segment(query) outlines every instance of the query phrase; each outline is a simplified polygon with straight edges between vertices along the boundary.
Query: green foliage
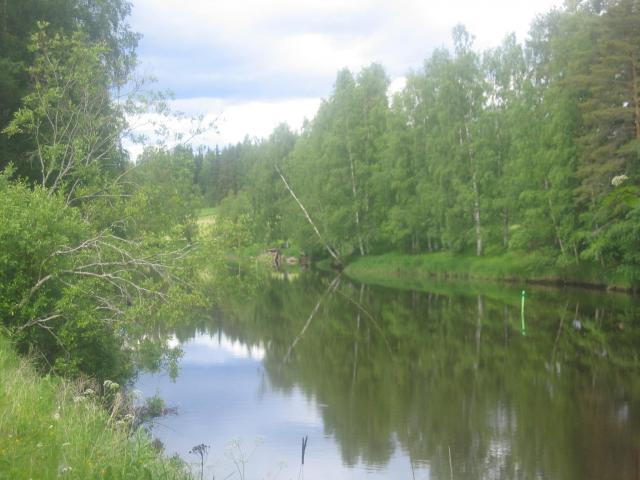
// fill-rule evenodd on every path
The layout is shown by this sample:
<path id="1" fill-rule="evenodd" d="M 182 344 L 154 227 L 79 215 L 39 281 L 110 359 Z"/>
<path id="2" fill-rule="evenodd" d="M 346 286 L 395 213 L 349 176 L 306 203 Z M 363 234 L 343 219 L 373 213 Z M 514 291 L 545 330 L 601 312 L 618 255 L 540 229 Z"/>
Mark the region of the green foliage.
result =
<path id="1" fill-rule="evenodd" d="M 0 174 L 0 188 L 4 201 L 0 207 L 0 244 L 2 251 L 0 258 L 0 319 L 23 352 L 37 350 L 47 366 L 55 372 L 74 376 L 89 375 L 121 381 L 131 376 L 138 340 L 146 334 L 143 327 L 162 318 L 169 322 L 187 305 L 192 308 L 205 302 L 188 280 L 196 267 L 188 259 L 197 228 L 192 215 L 198 204 L 195 158 L 189 149 L 147 151 L 137 168 L 128 168 L 119 145 L 126 126 L 123 106 L 112 101 L 113 88 L 121 81 L 127 58 L 117 57 L 105 38 L 96 43 L 88 32 L 78 30 L 70 35 L 54 32 L 42 22 L 32 37 L 33 62 L 28 70 L 34 81 L 5 132 L 13 138 L 21 134 L 36 145 L 33 159 L 23 158 L 39 166 L 39 179 L 33 189 L 19 181 L 10 181 L 10 171 Z M 166 354 L 166 338 L 157 338 L 159 358 Z"/>
<path id="2" fill-rule="evenodd" d="M 356 75 L 347 70 L 338 72 L 334 89 L 296 139 L 285 136 L 280 126 L 269 140 L 244 143 L 204 157 L 203 172 L 215 168 L 219 180 L 201 177 L 210 205 L 221 204 L 236 217 L 240 212 L 253 217 L 255 238 L 264 241 L 283 237 L 321 256 L 326 243 L 346 258 L 358 254 L 398 251 L 415 253 L 446 251 L 461 255 L 488 255 L 533 253 L 548 260 L 547 264 L 563 269 L 599 264 L 604 278 L 615 272 L 636 283 L 637 260 L 635 238 L 640 171 L 638 158 L 640 135 L 640 57 L 637 49 L 640 15 L 634 0 L 614 0 L 599 2 L 577 2 L 539 17 L 532 25 L 527 42 L 521 46 L 511 34 L 499 47 L 480 53 L 473 50 L 473 37 L 460 25 L 453 32 L 454 50 L 436 49 L 421 68 L 409 73 L 404 89 L 394 94 L 389 105 L 388 81 L 382 67 L 373 64 Z M 277 164 L 318 228 L 321 240 L 274 172 Z M 613 179 L 624 179 L 625 185 L 612 185 Z"/>
<path id="3" fill-rule="evenodd" d="M 199 205 L 199 193 L 194 185 L 195 165 L 193 154 L 190 150 L 178 149 L 171 151 L 147 149 L 138 160 L 135 168 L 128 178 L 138 186 L 126 206 L 128 216 L 134 220 L 135 225 L 130 225 L 129 235 L 134 232 L 138 235 L 163 235 L 169 233 L 175 225 L 181 225 L 183 229 L 183 237 L 192 242 L 194 233 L 194 220 L 193 215 Z"/>
<path id="4" fill-rule="evenodd" d="M 213 282 L 203 282 L 207 268 L 223 265 L 230 253 L 237 258 L 253 237 L 245 216 L 230 225 L 220 224 L 217 239 L 198 246 L 199 235 L 194 213 L 200 205 L 199 180 L 203 158 L 185 147 L 146 150 L 136 166 L 129 164 L 120 144 L 128 128 L 124 112 L 149 107 L 144 98 L 113 98 L 129 80 L 135 59 L 133 49 L 137 39 L 121 21 L 129 12 L 131 4 L 122 0 L 90 1 L 21 2 L 25 13 L 33 14 L 44 3 L 59 6 L 61 23 L 52 20 L 48 8 L 40 13 L 52 22 L 32 23 L 29 35 L 13 35 L 5 23 L 19 11 L 15 2 L 1 10 L 0 25 L 0 86 L 21 96 L 19 109 L 16 102 L 3 104 L 0 121 L 2 131 L 0 185 L 0 324 L 2 335 L 10 337 L 21 354 L 32 354 L 44 372 L 75 378 L 93 377 L 98 381 L 126 383 L 137 368 L 156 369 L 166 365 L 174 375 L 181 350 L 168 347 L 168 327 L 210 305 L 207 288 L 218 289 L 229 274 L 225 264 Z M 94 405 L 92 394 L 73 391 L 77 385 L 49 377 L 39 382 L 29 367 L 14 368 L 4 363 L 12 354 L 0 338 L 0 477 L 18 478 L 189 478 L 181 462 L 160 460 L 145 435 L 103 408 L 119 405 L 114 391 Z M 16 49 L 25 48 L 24 56 L 6 50 L 4 40 L 15 42 Z M 5 162 L 14 159 L 16 169 Z"/>
<path id="5" fill-rule="evenodd" d="M 34 81 L 30 92 L 23 97 L 21 106 L 3 132 L 11 137 L 21 134 L 26 135 L 33 140 L 36 146 L 31 160 L 40 166 L 40 177 L 37 182 L 51 192 L 65 191 L 68 203 L 100 190 L 106 180 L 105 175 L 116 172 L 123 156 L 117 148 L 117 141 L 124 127 L 123 112 L 115 108 L 110 101 L 110 89 L 113 83 L 110 72 L 103 67 L 110 51 L 101 44 L 91 42 L 86 34 L 79 31 L 70 36 L 48 33 L 47 23 L 39 23 L 37 32 L 33 34 L 30 49 L 34 54 L 34 61 L 28 72 Z"/>
<path id="6" fill-rule="evenodd" d="M 228 217 L 217 216 L 208 223 L 200 227 L 198 247 L 194 253 L 193 260 L 197 265 L 196 274 L 198 289 L 212 302 L 217 303 L 223 301 L 229 295 L 233 294 L 248 297 L 259 287 L 272 268 L 270 256 L 264 253 L 265 248 L 257 244 L 252 232 L 253 223 L 250 217 L 245 214 L 241 214 L 233 220 Z"/>
<path id="7" fill-rule="evenodd" d="M 0 206 L 0 315 L 3 324 L 14 337 L 23 352 L 36 348 L 56 371 L 73 375 L 90 374 L 102 379 L 111 378 L 121 381 L 131 374 L 130 350 L 124 346 L 127 340 L 132 343 L 137 331 L 131 325 L 142 320 L 151 321 L 158 315 L 168 318 L 168 311 L 163 305 L 169 299 L 173 300 L 171 308 L 178 310 L 182 304 L 180 298 L 185 295 L 190 296 L 190 306 L 194 305 L 194 297 L 181 289 L 168 288 L 168 279 L 178 275 L 189 275 L 189 265 L 179 262 L 171 267 L 166 253 L 169 241 L 154 246 L 119 238 L 108 232 L 93 232 L 81 218 L 79 210 L 66 207 L 62 195 L 49 195 L 48 191 L 39 187 L 32 190 L 23 184 L 10 182 L 5 173 L 0 178 L 0 192 L 4 200 Z"/>
<path id="8" fill-rule="evenodd" d="M 25 0 L 17 2 L 4 2 L 0 15 L 0 63 L 2 67 L 0 71 L 0 131 L 5 129 L 19 107 L 24 96 L 28 95 L 35 79 L 29 71 L 35 67 L 34 60 L 41 54 L 29 48 L 33 44 L 32 35 L 38 31 L 37 22 L 49 23 L 48 33 L 54 36 L 70 38 L 80 30 L 84 32 L 84 43 L 89 45 L 87 56 L 95 53 L 94 47 L 100 45 L 101 57 L 104 61 L 100 72 L 94 70 L 97 89 L 106 74 L 114 85 L 124 85 L 135 65 L 135 50 L 139 36 L 130 30 L 125 18 L 130 13 L 131 5 L 127 0 L 101 0 L 90 2 L 79 0 Z M 13 162 L 19 174 L 35 182 L 41 182 L 42 176 L 38 162 L 26 162 L 24 158 L 38 149 L 35 139 L 26 135 L 10 138 L 0 134 L 0 169 Z M 71 58 L 79 52 L 69 52 Z"/>

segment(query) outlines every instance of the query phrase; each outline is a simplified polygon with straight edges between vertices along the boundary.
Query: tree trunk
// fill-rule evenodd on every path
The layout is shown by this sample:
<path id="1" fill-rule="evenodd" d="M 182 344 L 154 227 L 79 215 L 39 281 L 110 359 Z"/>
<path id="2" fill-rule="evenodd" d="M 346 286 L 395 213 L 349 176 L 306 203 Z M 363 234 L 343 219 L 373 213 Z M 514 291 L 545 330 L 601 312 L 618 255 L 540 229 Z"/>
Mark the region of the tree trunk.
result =
<path id="1" fill-rule="evenodd" d="M 477 166 L 475 156 L 472 147 L 472 140 L 467 123 L 464 124 L 465 131 L 468 154 L 472 173 L 472 187 L 474 199 L 473 200 L 473 214 L 476 238 L 476 256 L 482 256 L 483 252 L 483 245 L 481 221 L 481 216 L 479 190 L 477 178 Z M 462 134 L 460 134 L 460 140 L 462 144 Z"/>
<path id="2" fill-rule="evenodd" d="M 560 231 L 556 219 L 555 215 L 553 211 L 553 207 L 550 194 L 549 193 L 549 187 L 547 178 L 545 178 L 544 183 L 544 187 L 547 192 L 547 196 L 550 215 L 554 228 L 556 234 L 556 238 L 560 248 L 562 256 L 565 257 L 565 249 L 564 244 L 560 235 Z"/>
<path id="3" fill-rule="evenodd" d="M 308 222 L 310 223 L 316 234 L 327 250 L 332 257 L 340 264 L 343 264 L 339 256 L 324 240 L 317 227 L 311 218 L 309 214 L 304 206 L 298 198 L 283 175 L 277 165 L 275 168 L 280 177 L 284 183 L 287 189 L 299 206 L 303 212 Z"/>
<path id="4" fill-rule="evenodd" d="M 356 183 L 355 164 L 351 147 L 351 144 L 349 136 L 349 124 L 347 120 L 347 150 L 350 164 L 350 168 L 352 192 L 355 210 L 355 218 L 359 249 L 361 257 L 365 255 L 364 246 L 361 230 L 358 200 Z"/>
<path id="5" fill-rule="evenodd" d="M 509 209 L 505 207 L 504 212 L 503 236 L 503 247 L 508 250 L 509 236 Z"/>
<path id="6" fill-rule="evenodd" d="M 481 221 L 480 208 L 479 195 L 477 183 L 476 172 L 474 171 L 472 180 L 473 184 L 474 194 L 474 218 L 476 238 L 476 256 L 482 256 L 483 252 L 483 242 L 481 228 Z"/>

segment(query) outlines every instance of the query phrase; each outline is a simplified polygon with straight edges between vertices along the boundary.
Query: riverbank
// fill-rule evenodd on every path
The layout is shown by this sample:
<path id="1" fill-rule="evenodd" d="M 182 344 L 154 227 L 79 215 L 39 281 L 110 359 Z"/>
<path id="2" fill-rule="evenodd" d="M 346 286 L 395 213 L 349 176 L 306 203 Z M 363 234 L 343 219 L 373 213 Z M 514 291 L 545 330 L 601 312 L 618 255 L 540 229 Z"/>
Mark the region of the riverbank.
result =
<path id="1" fill-rule="evenodd" d="M 531 284 L 565 286 L 570 286 L 631 292 L 634 286 L 616 272 L 608 271 L 591 264 L 570 265 L 561 267 L 535 256 L 521 256 L 510 254 L 498 256 L 480 257 L 465 255 L 454 255 L 450 253 L 438 253 L 411 255 L 390 253 L 382 255 L 357 258 L 347 265 L 345 272 L 349 277 L 361 282 L 377 284 L 390 287 L 401 288 L 403 284 L 414 284 L 435 278 L 464 280 L 506 282 L 521 284 Z"/>
<path id="2" fill-rule="evenodd" d="M 118 415 L 111 415 L 99 402 L 105 398 L 98 398 L 88 383 L 74 382 L 52 376 L 40 376 L 27 360 L 18 357 L 10 343 L 0 336 L 0 478 L 15 479 L 48 479 L 63 478 L 82 479 L 97 478 L 120 479 L 147 478 L 173 480 L 190 478 L 183 461 L 165 458 L 153 445 L 149 436 L 141 430 L 131 431 L 132 420 Z M 113 384 L 109 390 L 115 393 Z"/>

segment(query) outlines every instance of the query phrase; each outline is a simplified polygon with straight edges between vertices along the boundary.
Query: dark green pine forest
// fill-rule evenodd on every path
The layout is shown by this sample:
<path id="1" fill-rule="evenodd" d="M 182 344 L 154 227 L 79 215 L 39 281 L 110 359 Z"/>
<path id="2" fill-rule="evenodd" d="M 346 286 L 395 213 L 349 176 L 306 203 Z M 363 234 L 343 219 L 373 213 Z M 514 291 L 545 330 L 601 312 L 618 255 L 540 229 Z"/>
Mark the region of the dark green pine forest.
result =
<path id="1" fill-rule="evenodd" d="M 197 183 L 208 206 L 219 205 L 221 214 L 250 219 L 255 238 L 267 242 L 289 239 L 317 255 L 327 255 L 327 247 L 343 258 L 389 252 L 443 252 L 482 256 L 508 254 L 532 256 L 549 266 L 585 265 L 617 273 L 633 285 L 640 277 L 640 3 L 634 0 L 574 1 L 535 19 L 524 45 L 511 34 L 498 47 L 481 52 L 474 49 L 473 35 L 460 25 L 453 30 L 453 49 L 439 48 L 407 76 L 405 88 L 389 96 L 390 79 L 381 65 L 373 64 L 356 73 L 345 69 L 338 72 L 333 89 L 314 118 L 306 122 L 299 134 L 281 125 L 266 139 L 250 139 L 225 149 L 198 153 Z M 292 193 L 296 195 L 317 228 L 317 234 Z"/>

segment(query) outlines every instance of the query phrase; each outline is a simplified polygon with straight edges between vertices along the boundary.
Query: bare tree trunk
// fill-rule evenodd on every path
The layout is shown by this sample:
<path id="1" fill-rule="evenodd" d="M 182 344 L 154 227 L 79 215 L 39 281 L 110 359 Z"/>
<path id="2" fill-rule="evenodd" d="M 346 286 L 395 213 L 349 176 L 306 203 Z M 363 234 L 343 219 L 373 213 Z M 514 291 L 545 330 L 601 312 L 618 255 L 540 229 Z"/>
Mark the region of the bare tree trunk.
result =
<path id="1" fill-rule="evenodd" d="M 317 227 L 311 218 L 309 214 L 304 206 L 296 195 L 283 175 L 278 167 L 276 166 L 276 170 L 280 177 L 284 183 L 287 189 L 292 196 L 303 212 L 306 218 L 314 230 L 316 234 L 325 247 L 329 253 L 338 263 L 342 263 L 340 258 L 338 254 L 331 248 L 327 242 L 325 242 Z"/>
<path id="2" fill-rule="evenodd" d="M 506 250 L 508 248 L 509 238 L 509 211 L 508 207 L 504 207 L 504 214 L 503 235 L 503 246 Z"/>
<path id="3" fill-rule="evenodd" d="M 347 149 L 350 165 L 351 183 L 352 189 L 352 193 L 355 209 L 355 218 L 358 240 L 360 255 L 364 256 L 365 253 L 361 230 L 358 200 L 356 183 L 355 164 L 351 147 L 351 143 L 349 137 L 349 125 L 347 120 Z"/>
<path id="4" fill-rule="evenodd" d="M 556 238 L 561 251 L 563 258 L 566 252 L 565 249 L 564 244 L 561 237 L 559 227 L 555 215 L 553 211 L 553 207 L 551 199 L 550 194 L 547 194 L 548 203 L 550 215 L 554 228 L 556 234 Z M 545 177 L 544 184 L 545 191 L 549 191 L 548 179 Z"/>
<path id="5" fill-rule="evenodd" d="M 472 180 L 473 184 L 474 196 L 474 218 L 476 238 L 476 256 L 482 256 L 483 252 L 483 242 L 481 228 L 481 214 L 480 209 L 479 196 L 476 173 L 474 170 Z"/>
<path id="6" fill-rule="evenodd" d="M 479 191 L 477 176 L 477 165 L 474 153 L 472 147 L 472 140 L 467 123 L 465 122 L 464 124 L 468 154 L 471 166 L 472 176 L 473 204 L 473 215 L 475 227 L 476 239 L 476 252 L 477 256 L 482 256 L 483 252 L 483 245 L 481 221 L 481 215 Z M 462 133 L 460 133 L 460 137 L 461 147 L 463 142 L 462 137 Z"/>
<path id="7" fill-rule="evenodd" d="M 420 251 L 421 246 L 420 243 L 420 239 L 417 233 L 415 232 L 414 231 L 412 245 L 413 253 L 419 253 Z"/>

